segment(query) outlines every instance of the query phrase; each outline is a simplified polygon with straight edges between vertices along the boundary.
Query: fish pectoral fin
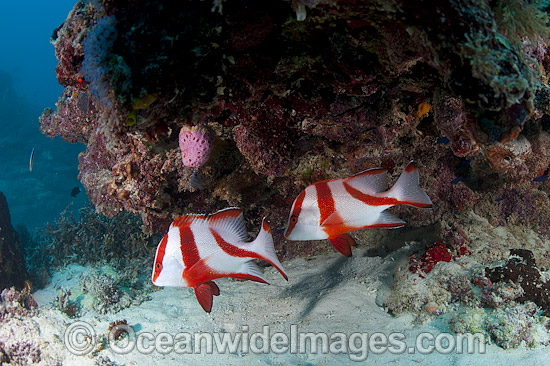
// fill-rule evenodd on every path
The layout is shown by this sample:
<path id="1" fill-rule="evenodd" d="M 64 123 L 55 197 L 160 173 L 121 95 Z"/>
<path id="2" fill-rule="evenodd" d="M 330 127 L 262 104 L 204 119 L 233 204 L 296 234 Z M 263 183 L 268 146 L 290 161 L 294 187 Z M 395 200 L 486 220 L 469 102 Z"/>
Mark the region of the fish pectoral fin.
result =
<path id="1" fill-rule="evenodd" d="M 355 240 L 348 234 L 347 233 L 334 236 L 328 238 L 331 243 L 336 250 L 345 256 L 350 257 L 352 256 L 351 247 L 356 245 Z"/>
<path id="2" fill-rule="evenodd" d="M 344 223 L 341 217 L 337 212 L 333 212 L 332 214 L 328 216 L 325 220 L 320 223 L 321 228 L 326 229 L 332 227 L 340 226 L 344 224 Z"/>
<path id="3" fill-rule="evenodd" d="M 199 303 L 205 312 L 210 313 L 212 308 L 213 302 L 213 296 L 218 296 L 220 293 L 219 287 L 212 281 L 207 282 L 203 283 L 194 287 L 196 297 Z"/>
<path id="4" fill-rule="evenodd" d="M 197 283 L 203 283 L 209 281 L 214 278 L 212 276 L 213 271 L 212 266 L 212 256 L 208 256 L 199 260 L 193 265 L 189 269 L 185 269 L 183 273 L 183 277 L 187 282 L 192 284 Z"/>

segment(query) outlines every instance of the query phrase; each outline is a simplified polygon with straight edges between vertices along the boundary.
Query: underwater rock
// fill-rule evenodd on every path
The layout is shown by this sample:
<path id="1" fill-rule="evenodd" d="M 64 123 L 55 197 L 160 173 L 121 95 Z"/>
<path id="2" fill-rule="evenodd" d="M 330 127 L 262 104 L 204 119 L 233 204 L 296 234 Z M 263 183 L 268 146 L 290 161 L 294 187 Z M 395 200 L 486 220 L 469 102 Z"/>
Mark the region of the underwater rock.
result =
<path id="1" fill-rule="evenodd" d="M 113 267 L 107 266 L 99 268 L 92 267 L 86 270 L 82 275 L 80 279 L 78 288 L 73 288 L 71 292 L 75 295 L 69 294 L 61 299 L 66 302 L 59 304 L 58 309 L 66 313 L 68 309 L 74 315 L 78 315 L 90 311 L 94 311 L 100 314 L 115 313 L 131 306 L 137 306 L 149 298 L 149 294 L 152 290 L 149 285 L 150 281 L 149 272 L 144 275 L 145 271 L 140 268 L 133 273 L 125 273 L 119 270 L 115 271 Z M 70 307 L 61 307 L 66 304 Z"/>
<path id="2" fill-rule="evenodd" d="M 0 322 L 2 322 L 15 317 L 29 317 L 35 315 L 38 307 L 29 290 L 25 289 L 20 292 L 16 291 L 14 287 L 3 289 L 0 295 Z"/>
<path id="3" fill-rule="evenodd" d="M 486 268 L 486 275 L 493 283 L 504 282 L 519 285 L 523 291 L 520 295 L 515 298 L 515 301 L 522 303 L 529 301 L 534 303 L 541 308 L 544 316 L 550 316 L 550 283 L 541 277 L 541 273 L 537 267 L 533 253 L 529 250 L 521 249 L 510 249 L 510 257 L 504 266 L 493 268 Z"/>
<path id="4" fill-rule="evenodd" d="M 361 1 L 293 1 L 271 0 L 261 3 L 233 0 L 212 7 L 211 2 L 195 0 L 185 3 L 152 1 L 133 3 L 121 0 L 79 1 L 52 39 L 58 60 L 57 79 L 66 87 L 55 111 L 46 109 L 40 120 L 43 133 L 88 145 L 80 159 L 80 178 L 98 212 L 112 218 L 124 210 L 142 215 L 145 231 L 164 232 L 175 217 L 187 212 L 213 212 L 236 202 L 271 215 L 270 220 L 279 224 L 286 222 L 291 197 L 315 180 L 337 178 L 380 166 L 393 173 L 412 159 L 417 162 L 428 194 L 434 201 L 434 210 L 407 221 L 413 226 L 432 224 L 473 209 L 493 219 L 505 221 L 494 201 L 510 185 L 530 195 L 550 191 L 550 181 L 532 181 L 550 165 L 550 155 L 541 134 L 549 113 L 547 77 L 549 32 L 544 32 L 545 11 L 536 4 L 516 9 L 484 1 L 445 1 L 429 6 L 408 0 L 380 4 Z M 194 129 L 205 122 L 213 135 L 213 159 L 201 168 L 200 183 L 192 168 L 184 165 L 178 144 L 182 124 Z M 519 195 L 506 195 L 502 205 L 522 205 Z M 238 182 L 252 182 L 254 192 Z M 510 17 L 515 11 L 525 14 L 525 18 Z M 470 166 L 457 168 L 461 158 Z M 550 212 L 545 212 L 539 220 L 550 219 Z"/>
<path id="5" fill-rule="evenodd" d="M 26 268 L 22 247 L 19 240 L 19 236 L 12 226 L 9 210 L 6 198 L 2 192 L 0 192 L 0 291 L 13 286 L 18 289 L 25 288 L 25 281 L 28 281 L 28 274 Z"/>
<path id="6" fill-rule="evenodd" d="M 496 143 L 484 149 L 484 154 L 492 168 L 497 172 L 517 176 L 525 175 L 530 172 L 525 163 L 527 159 L 532 153 L 531 143 L 523 136 L 515 140 L 504 143 Z"/>
<path id="7" fill-rule="evenodd" d="M 525 306 L 520 305 L 512 306 L 507 306 L 496 310 L 494 316 L 486 318 L 487 326 L 487 330 L 492 339 L 500 346 L 505 349 L 516 347 L 523 343 L 527 346 L 531 347 L 537 344 L 536 334 L 537 332 L 537 314 L 538 310 L 536 306 L 532 304 Z"/>
<path id="8" fill-rule="evenodd" d="M 48 108 L 42 113 L 39 119 L 40 129 L 43 134 L 50 137 L 60 136 L 66 141 L 73 143 L 77 143 L 88 144 L 89 136 L 94 126 L 88 122 L 97 118 L 95 105 L 92 98 L 87 90 L 80 90 L 71 86 L 67 86 L 56 104 L 56 110 Z"/>
<path id="9" fill-rule="evenodd" d="M 62 364 L 59 358 L 52 350 L 53 346 L 44 340 L 38 323 L 33 318 L 38 312 L 38 306 L 32 297 L 29 291 L 25 289 L 20 292 L 16 290 L 13 288 L 3 290 L 0 295 L 0 364 L 5 365 L 32 365 L 37 364 L 58 365 Z"/>

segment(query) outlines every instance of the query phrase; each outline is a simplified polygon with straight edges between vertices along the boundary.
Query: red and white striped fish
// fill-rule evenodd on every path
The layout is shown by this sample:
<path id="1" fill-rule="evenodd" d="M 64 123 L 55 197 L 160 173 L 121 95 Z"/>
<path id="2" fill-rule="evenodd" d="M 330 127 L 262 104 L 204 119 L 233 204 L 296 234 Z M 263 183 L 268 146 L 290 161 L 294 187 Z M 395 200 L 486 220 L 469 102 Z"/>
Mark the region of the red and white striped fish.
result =
<path id="1" fill-rule="evenodd" d="M 241 209 L 235 208 L 227 208 L 211 215 L 193 214 L 183 216 L 175 220 L 159 244 L 156 253 L 152 274 L 152 282 L 157 286 L 193 287 L 197 298 L 204 311 L 211 312 L 213 297 L 219 295 L 219 287 L 212 281 L 218 278 L 229 277 L 245 280 L 267 283 L 259 267 L 254 263 L 252 259 L 262 259 L 274 266 L 283 276 L 287 281 L 288 278 L 281 265 L 274 250 L 272 235 L 265 219 L 263 220 L 261 231 L 253 242 L 247 242 L 247 232 Z"/>
<path id="2" fill-rule="evenodd" d="M 387 183 L 387 171 L 381 168 L 370 169 L 349 177 L 317 182 L 305 188 L 294 201 L 288 221 L 284 236 L 291 240 L 312 240 L 329 239 L 335 249 L 344 255 L 351 256 L 351 246 L 355 245 L 353 238 L 347 233 L 355 230 L 371 228 L 394 228 L 402 226 L 406 223 L 385 210 L 396 205 L 407 205 L 423 208 L 430 208 L 432 203 L 429 197 L 419 186 L 419 174 L 414 163 L 410 162 L 392 188 L 386 191 Z"/>

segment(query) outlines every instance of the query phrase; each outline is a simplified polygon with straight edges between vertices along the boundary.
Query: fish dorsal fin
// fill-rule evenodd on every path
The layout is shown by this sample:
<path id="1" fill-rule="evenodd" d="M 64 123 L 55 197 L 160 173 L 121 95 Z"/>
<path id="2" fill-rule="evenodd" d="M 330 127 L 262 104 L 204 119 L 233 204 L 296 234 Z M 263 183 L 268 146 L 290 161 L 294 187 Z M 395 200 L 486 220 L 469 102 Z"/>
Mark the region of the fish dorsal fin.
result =
<path id="1" fill-rule="evenodd" d="M 211 229 L 215 230 L 227 240 L 231 241 L 235 240 L 243 242 L 247 240 L 248 236 L 245 223 L 241 209 L 233 207 L 230 207 L 219 211 L 207 217 L 207 221 Z"/>
<path id="2" fill-rule="evenodd" d="M 372 168 L 374 169 L 369 169 L 344 179 L 348 184 L 364 193 L 377 193 L 385 191 L 387 188 L 387 170 L 380 168 Z"/>
<path id="3" fill-rule="evenodd" d="M 177 218 L 172 224 L 172 226 L 176 227 L 187 227 L 191 225 L 195 220 L 203 220 L 206 218 L 205 215 L 199 214 L 189 214 Z"/>

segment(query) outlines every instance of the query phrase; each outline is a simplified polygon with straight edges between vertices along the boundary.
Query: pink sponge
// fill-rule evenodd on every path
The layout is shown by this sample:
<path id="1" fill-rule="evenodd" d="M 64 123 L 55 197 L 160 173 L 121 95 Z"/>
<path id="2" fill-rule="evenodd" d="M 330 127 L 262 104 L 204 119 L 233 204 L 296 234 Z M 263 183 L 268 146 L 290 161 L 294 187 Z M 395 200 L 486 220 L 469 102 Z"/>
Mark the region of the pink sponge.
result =
<path id="1" fill-rule="evenodd" d="M 179 145 L 184 166 L 195 168 L 199 168 L 207 162 L 210 156 L 213 146 L 213 140 L 211 135 L 205 127 L 199 126 L 192 126 L 184 125 L 181 129 L 179 135 Z"/>

